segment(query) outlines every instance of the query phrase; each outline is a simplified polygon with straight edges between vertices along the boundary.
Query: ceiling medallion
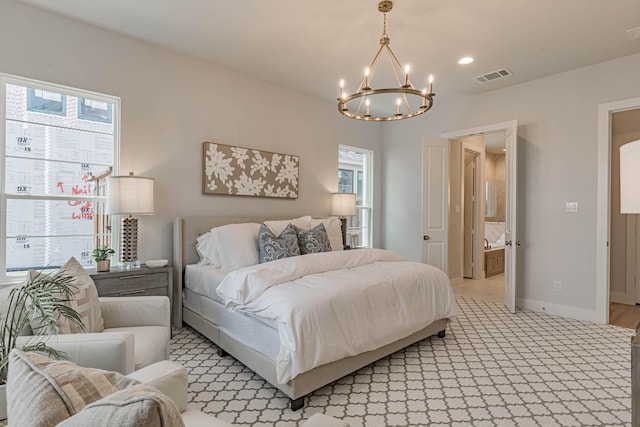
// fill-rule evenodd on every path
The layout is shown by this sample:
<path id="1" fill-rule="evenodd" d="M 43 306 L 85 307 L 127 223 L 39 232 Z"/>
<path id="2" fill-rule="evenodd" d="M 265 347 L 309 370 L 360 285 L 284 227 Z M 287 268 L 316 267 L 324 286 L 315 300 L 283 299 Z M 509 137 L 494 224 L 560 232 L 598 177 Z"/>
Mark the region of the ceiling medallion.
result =
<path id="1" fill-rule="evenodd" d="M 390 47 L 390 40 L 386 31 L 386 14 L 392 10 L 393 5 L 392 1 L 381 1 L 378 5 L 378 10 L 384 14 L 383 32 L 380 41 L 380 47 L 370 65 L 365 71 L 364 77 L 355 93 L 351 94 L 346 93 L 344 89 L 344 80 L 340 80 L 340 89 L 338 101 L 338 110 L 344 115 L 350 118 L 369 121 L 380 121 L 399 120 L 414 117 L 422 114 L 432 108 L 434 94 L 432 90 L 433 76 L 429 76 L 427 89 L 416 90 L 409 78 L 409 65 L 405 65 L 404 69 Z M 383 52 L 387 52 L 397 87 L 381 88 L 374 88 L 373 81 L 380 57 Z"/>

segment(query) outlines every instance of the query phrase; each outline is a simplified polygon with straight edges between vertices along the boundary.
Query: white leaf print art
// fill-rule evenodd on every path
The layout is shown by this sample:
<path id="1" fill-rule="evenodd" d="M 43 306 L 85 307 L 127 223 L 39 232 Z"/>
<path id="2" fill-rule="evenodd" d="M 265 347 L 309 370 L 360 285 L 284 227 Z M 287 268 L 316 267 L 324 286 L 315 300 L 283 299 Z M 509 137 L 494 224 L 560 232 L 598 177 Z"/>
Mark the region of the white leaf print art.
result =
<path id="1" fill-rule="evenodd" d="M 249 159 L 249 155 L 247 154 L 248 150 L 249 149 L 238 147 L 231 147 L 232 155 L 236 160 L 237 163 L 240 168 L 244 170 L 246 168 L 246 164 L 245 162 Z"/>
<path id="2" fill-rule="evenodd" d="M 261 192 L 266 182 L 258 178 L 254 180 L 249 177 L 243 172 L 242 172 L 241 176 L 235 181 L 234 186 L 236 190 L 238 195 L 259 195 Z"/>
<path id="3" fill-rule="evenodd" d="M 285 156 L 281 169 L 277 172 L 276 180 L 278 183 L 282 183 L 286 181 L 295 188 L 298 184 L 298 164 L 296 160 L 290 156 Z"/>
<path id="4" fill-rule="evenodd" d="M 298 177 L 299 169 L 299 158 L 295 156 L 209 142 L 205 142 L 203 154 L 203 193 L 281 198 L 297 198 L 299 181 Z"/>
<path id="5" fill-rule="evenodd" d="M 267 174 L 270 168 L 270 164 L 269 160 L 262 156 L 261 152 L 257 150 L 252 150 L 254 155 L 253 159 L 253 163 L 251 166 L 250 175 L 253 176 L 257 170 L 264 178 Z"/>
<path id="6" fill-rule="evenodd" d="M 209 179 L 208 184 L 208 188 L 214 190 L 218 187 L 213 179 L 213 176 L 220 181 L 226 181 L 228 177 L 232 175 L 234 168 L 230 165 L 232 158 L 225 158 L 224 153 L 218 151 L 218 146 L 215 144 L 211 144 L 207 150 L 205 171 L 206 175 Z"/>

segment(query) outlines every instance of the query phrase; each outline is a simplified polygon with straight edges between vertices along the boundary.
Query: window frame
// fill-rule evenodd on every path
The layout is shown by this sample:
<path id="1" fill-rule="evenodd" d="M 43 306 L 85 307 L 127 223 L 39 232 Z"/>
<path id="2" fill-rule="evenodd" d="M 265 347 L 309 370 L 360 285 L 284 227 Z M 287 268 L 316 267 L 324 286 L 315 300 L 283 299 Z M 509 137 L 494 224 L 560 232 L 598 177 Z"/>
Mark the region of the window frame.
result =
<path id="1" fill-rule="evenodd" d="M 7 216 L 7 200 L 81 200 L 85 201 L 90 200 L 97 202 L 106 202 L 106 196 L 73 196 L 41 195 L 25 195 L 7 194 L 5 178 L 6 166 L 7 122 L 6 111 L 7 92 L 5 87 L 9 84 L 47 91 L 61 93 L 64 97 L 71 96 L 78 98 L 88 98 L 93 100 L 106 102 L 113 105 L 112 111 L 113 123 L 113 157 L 112 174 L 119 175 L 120 157 L 120 121 L 121 101 L 119 97 L 66 86 L 3 73 L 0 73 L 0 218 L 0 284 L 14 283 L 23 280 L 26 275 L 27 271 L 7 272 L 6 260 L 7 232 L 6 220 Z M 111 233 L 112 247 L 117 250 L 119 239 L 119 228 L 112 225 Z M 33 111 L 37 113 L 50 114 L 46 112 Z M 50 115 L 61 117 L 54 113 Z"/>
<path id="2" fill-rule="evenodd" d="M 357 194 L 359 187 L 358 177 L 362 174 L 362 191 L 363 193 L 361 205 L 356 205 L 357 217 L 366 219 L 366 224 L 359 227 L 350 227 L 351 220 L 348 217 L 347 228 L 347 233 L 351 230 L 359 230 L 364 229 L 362 233 L 366 233 L 367 245 L 363 245 L 363 242 L 359 242 L 359 247 L 373 247 L 373 225 L 374 221 L 373 214 L 373 203 L 374 155 L 374 151 L 369 149 L 358 147 L 340 144 L 339 150 L 353 151 L 364 156 L 361 171 L 354 169 L 352 186 L 353 192 Z M 345 164 L 340 161 L 340 154 L 338 157 L 338 170 L 343 169 Z"/>

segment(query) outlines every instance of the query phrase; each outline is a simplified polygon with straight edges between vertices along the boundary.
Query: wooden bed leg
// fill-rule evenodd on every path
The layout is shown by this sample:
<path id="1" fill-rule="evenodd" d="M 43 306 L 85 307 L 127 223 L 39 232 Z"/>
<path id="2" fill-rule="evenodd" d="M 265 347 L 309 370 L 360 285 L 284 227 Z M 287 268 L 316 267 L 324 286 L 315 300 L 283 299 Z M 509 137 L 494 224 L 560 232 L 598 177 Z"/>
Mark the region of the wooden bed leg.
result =
<path id="1" fill-rule="evenodd" d="M 304 400 L 305 400 L 304 396 L 297 399 L 290 399 L 290 408 L 292 411 L 296 411 L 304 407 Z"/>
<path id="2" fill-rule="evenodd" d="M 219 355 L 217 356 L 224 357 L 228 356 L 228 353 L 221 348 L 218 348 L 217 354 Z"/>
<path id="3" fill-rule="evenodd" d="M 446 330 L 442 330 L 437 333 L 437 337 L 440 338 L 444 338 L 446 334 Z"/>

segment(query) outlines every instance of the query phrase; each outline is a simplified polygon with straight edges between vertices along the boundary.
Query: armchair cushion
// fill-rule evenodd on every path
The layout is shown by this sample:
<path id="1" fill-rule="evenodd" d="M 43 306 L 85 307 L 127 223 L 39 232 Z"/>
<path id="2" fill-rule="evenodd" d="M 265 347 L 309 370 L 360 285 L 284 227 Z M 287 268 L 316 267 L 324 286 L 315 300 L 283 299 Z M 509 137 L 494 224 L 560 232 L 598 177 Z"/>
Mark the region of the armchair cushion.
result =
<path id="1" fill-rule="evenodd" d="M 183 422 L 177 408 L 170 398 L 149 385 L 137 384 L 107 396 L 86 406 L 82 411 L 60 423 L 57 427 L 103 427 L 107 419 L 109 425 L 124 427 L 175 427 L 184 426 Z"/>
<path id="2" fill-rule="evenodd" d="M 21 425 L 37 427 L 55 425 L 82 410 L 86 405 L 131 385 L 138 384 L 136 380 L 126 377 L 118 373 L 80 367 L 70 362 L 53 360 L 35 353 L 27 353 L 14 349 L 10 355 L 7 383 L 7 402 L 8 414 L 12 425 Z"/>
<path id="3" fill-rule="evenodd" d="M 134 357 L 135 363 L 135 371 L 156 362 L 169 359 L 169 354 L 170 332 L 169 328 L 160 326 L 133 326 L 135 327 L 111 328 L 105 329 L 105 332 L 130 333 L 134 335 L 135 351 Z"/>

